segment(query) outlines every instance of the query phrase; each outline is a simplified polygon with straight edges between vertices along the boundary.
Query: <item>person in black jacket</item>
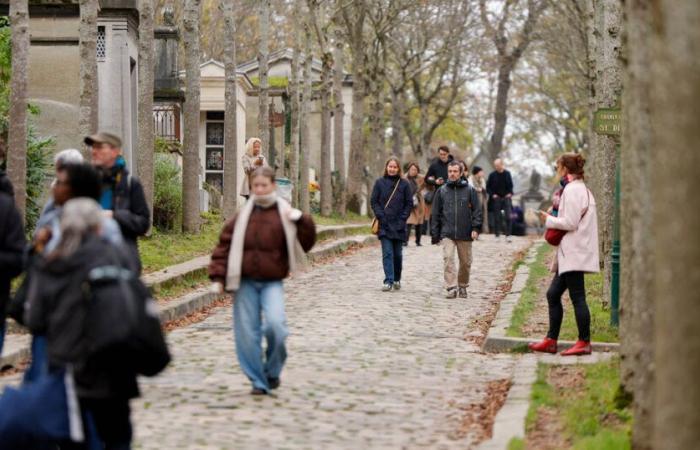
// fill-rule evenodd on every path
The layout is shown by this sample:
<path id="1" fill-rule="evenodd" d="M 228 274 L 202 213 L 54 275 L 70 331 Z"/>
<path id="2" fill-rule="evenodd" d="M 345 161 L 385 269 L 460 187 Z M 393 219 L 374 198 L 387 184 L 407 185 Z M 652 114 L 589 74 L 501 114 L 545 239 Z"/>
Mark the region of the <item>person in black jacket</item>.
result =
<path id="1" fill-rule="evenodd" d="M 92 162 L 102 173 L 103 184 L 100 202 L 104 214 L 115 219 L 119 226 L 125 241 L 139 264 L 139 273 L 141 268 L 137 242 L 138 238 L 146 234 L 150 226 L 150 212 L 141 183 L 127 171 L 125 162 L 121 155 L 121 138 L 109 133 L 101 132 L 84 139 L 85 144 L 90 147 Z"/>
<path id="2" fill-rule="evenodd" d="M 63 208 L 61 223 L 61 239 L 56 249 L 48 254 L 32 271 L 25 315 L 28 327 L 34 333 L 46 336 L 50 372 L 60 371 L 69 366 L 73 368 L 76 390 L 81 409 L 90 413 L 94 420 L 98 435 L 107 449 L 129 449 L 132 433 L 130 418 L 129 400 L 139 395 L 136 374 L 129 369 L 112 362 L 112 354 L 91 354 L 90 341 L 84 332 L 91 308 L 100 303 L 90 303 L 86 297 L 84 288 L 91 270 L 98 267 L 114 266 L 133 271 L 133 259 L 120 248 L 100 237 L 102 217 L 100 206 L 92 199 L 82 197 L 68 201 Z"/>
<path id="3" fill-rule="evenodd" d="M 396 157 L 390 157 L 385 164 L 384 175 L 375 182 L 371 197 L 371 207 L 380 225 L 378 236 L 382 245 L 382 253 L 383 267 L 385 276 L 382 291 L 399 290 L 402 271 L 402 250 L 403 244 L 407 239 L 406 226 L 407 220 L 413 207 L 413 196 L 408 181 L 402 178 L 400 163 Z"/>
<path id="4" fill-rule="evenodd" d="M 24 230 L 21 216 L 14 203 L 14 194 L 12 185 L 4 172 L 0 172 L 0 354 L 2 354 L 5 332 L 5 323 L 6 311 L 12 279 L 19 275 L 23 269 L 23 255 L 25 244 Z"/>
<path id="5" fill-rule="evenodd" d="M 481 229 L 482 221 L 482 211 L 478 195 L 475 189 L 471 187 L 467 181 L 461 178 L 462 170 L 459 162 L 451 162 L 448 167 L 448 182 L 437 191 L 433 204 L 432 215 L 432 243 L 436 245 L 442 243 L 444 263 L 444 276 L 447 293 L 446 298 L 468 298 L 467 289 L 469 282 L 472 259 L 472 241 L 476 240 Z M 454 254 L 456 250 L 459 261 L 458 274 L 455 270 Z"/>
<path id="6" fill-rule="evenodd" d="M 502 159 L 496 159 L 494 162 L 495 171 L 489 174 L 487 182 L 487 191 L 489 195 L 494 217 L 494 230 L 496 238 L 499 238 L 501 231 L 505 232 L 506 240 L 511 243 L 512 225 L 511 217 L 513 189 L 513 182 L 510 172 L 505 170 Z"/>
<path id="7" fill-rule="evenodd" d="M 438 157 L 433 160 L 430 165 L 425 178 L 427 184 L 438 188 L 446 182 L 448 178 L 448 164 L 454 160 L 453 156 L 450 153 L 448 146 L 440 146 L 438 149 Z"/>

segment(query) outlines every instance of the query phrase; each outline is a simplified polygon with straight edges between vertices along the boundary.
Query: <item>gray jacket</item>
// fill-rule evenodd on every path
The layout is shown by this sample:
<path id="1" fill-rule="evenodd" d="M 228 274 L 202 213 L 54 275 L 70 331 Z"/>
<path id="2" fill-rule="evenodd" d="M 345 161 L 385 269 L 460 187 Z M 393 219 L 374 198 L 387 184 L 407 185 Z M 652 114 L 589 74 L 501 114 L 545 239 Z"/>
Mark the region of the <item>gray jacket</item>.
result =
<path id="1" fill-rule="evenodd" d="M 471 241 L 471 231 L 481 232 L 482 222 L 482 211 L 478 192 L 466 181 L 461 179 L 457 181 L 449 181 L 437 191 L 432 205 L 431 234 L 434 242 L 445 238 L 456 240 Z"/>

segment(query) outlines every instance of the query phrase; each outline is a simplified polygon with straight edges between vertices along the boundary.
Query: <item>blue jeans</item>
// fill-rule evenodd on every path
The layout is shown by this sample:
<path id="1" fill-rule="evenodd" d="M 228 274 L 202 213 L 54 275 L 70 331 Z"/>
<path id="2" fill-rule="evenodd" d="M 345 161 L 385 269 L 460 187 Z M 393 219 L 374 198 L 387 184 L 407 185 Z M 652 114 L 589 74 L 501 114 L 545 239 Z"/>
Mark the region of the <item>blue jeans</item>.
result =
<path id="1" fill-rule="evenodd" d="M 284 294 L 282 281 L 257 281 L 243 277 L 239 288 L 235 295 L 233 308 L 234 320 L 234 332 L 237 356 L 242 370 L 251 381 L 254 388 L 262 389 L 266 391 L 270 391 L 268 379 L 279 378 L 287 356 L 285 345 L 285 340 L 288 335 L 284 305 Z M 262 335 L 266 336 L 267 346 L 264 363 L 262 351 Z"/>
<path id="2" fill-rule="evenodd" d="M 402 262 L 403 240 L 398 240 L 385 238 L 381 238 L 382 256 L 383 269 L 385 276 L 384 283 L 389 283 L 400 282 L 402 271 Z"/>
<path id="3" fill-rule="evenodd" d="M 46 337 L 42 335 L 33 335 L 31 343 L 31 362 L 30 366 L 25 372 L 23 380 L 24 383 L 36 381 L 37 380 L 48 373 L 48 362 Z"/>

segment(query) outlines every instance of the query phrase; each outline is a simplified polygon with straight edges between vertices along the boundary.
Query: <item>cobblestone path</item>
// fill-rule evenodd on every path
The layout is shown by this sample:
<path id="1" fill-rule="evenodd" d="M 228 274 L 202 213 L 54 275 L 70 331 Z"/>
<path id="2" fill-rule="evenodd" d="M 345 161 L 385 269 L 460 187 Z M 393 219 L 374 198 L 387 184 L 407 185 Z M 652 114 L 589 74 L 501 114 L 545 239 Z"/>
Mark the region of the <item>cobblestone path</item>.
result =
<path id="1" fill-rule="evenodd" d="M 484 355 L 464 337 L 479 333 L 472 320 L 484 314 L 489 302 L 516 252 L 527 247 L 526 239 L 515 239 L 511 245 L 487 235 L 474 245 L 474 261 L 468 299 L 446 300 L 443 295 L 441 250 L 436 246 L 410 247 L 404 253 L 403 289 L 399 292 L 381 293 L 382 272 L 379 247 L 372 247 L 319 266 L 290 280 L 286 283 L 288 323 L 291 334 L 288 340 L 289 359 L 282 375 L 282 386 L 272 397 L 250 397 L 250 384 L 238 367 L 233 344 L 230 308 L 219 308 L 205 321 L 175 330 L 168 335 L 175 362 L 160 377 L 141 381 L 143 396 L 134 402 L 135 448 L 159 449 L 366 448 L 471 448 L 475 436 L 460 431 L 467 405 L 483 400 L 485 383 L 511 376 L 515 361 L 506 355 Z"/>

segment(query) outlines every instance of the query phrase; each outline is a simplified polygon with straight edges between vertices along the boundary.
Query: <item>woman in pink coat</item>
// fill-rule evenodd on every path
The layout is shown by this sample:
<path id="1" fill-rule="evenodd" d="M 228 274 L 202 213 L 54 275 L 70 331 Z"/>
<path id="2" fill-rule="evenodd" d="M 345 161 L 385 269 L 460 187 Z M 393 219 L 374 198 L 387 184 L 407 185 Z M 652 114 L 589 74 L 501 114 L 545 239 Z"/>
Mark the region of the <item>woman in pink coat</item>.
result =
<path id="1" fill-rule="evenodd" d="M 585 160 L 580 154 L 568 153 L 559 157 L 557 161 L 557 173 L 561 178 L 564 187 L 559 204 L 558 214 L 554 215 L 546 212 L 541 212 L 542 219 L 546 222 L 546 228 L 566 231 L 557 250 L 552 272 L 556 273 L 547 292 L 549 311 L 549 330 L 543 342 L 529 344 L 529 348 L 534 351 L 556 353 L 557 349 L 557 342 L 563 317 L 561 297 L 567 289 L 573 304 L 579 336 L 575 345 L 561 354 L 565 356 L 591 354 L 590 337 L 590 314 L 586 301 L 584 273 L 599 272 L 598 236 L 596 202 L 584 182 L 584 170 Z"/>

